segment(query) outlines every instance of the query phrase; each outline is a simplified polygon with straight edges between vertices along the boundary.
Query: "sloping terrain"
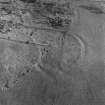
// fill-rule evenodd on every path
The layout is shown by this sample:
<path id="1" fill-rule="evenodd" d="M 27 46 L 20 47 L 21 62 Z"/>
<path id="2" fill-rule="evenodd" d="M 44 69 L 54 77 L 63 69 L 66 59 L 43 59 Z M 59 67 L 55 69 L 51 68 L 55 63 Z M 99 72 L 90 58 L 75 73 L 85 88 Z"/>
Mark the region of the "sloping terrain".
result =
<path id="1" fill-rule="evenodd" d="M 30 12 L 33 13 L 31 10 L 27 12 L 23 9 L 22 2 L 18 2 L 22 5 L 17 6 L 15 12 L 13 9 L 13 15 L 7 13 L 6 8 L 2 8 L 2 12 L 0 12 L 2 16 L 0 22 L 0 64 L 0 105 L 105 105 L 105 79 L 103 55 L 104 39 L 104 31 L 105 15 L 95 15 L 87 11 L 77 7 L 78 13 L 79 16 L 74 17 L 75 22 L 71 23 L 65 32 L 65 26 L 54 27 L 47 23 L 46 25 L 46 18 L 43 18 L 43 15 L 38 15 L 39 19 L 33 20 L 32 13 L 30 16 Z M 53 24 L 58 25 L 58 21 Z M 42 19 L 45 23 L 43 26 Z M 41 20 L 38 24 L 37 21 Z M 74 53 L 70 52 L 74 50 Z M 52 19 L 53 16 L 50 15 Z M 37 13 L 36 11 L 33 12 Z"/>

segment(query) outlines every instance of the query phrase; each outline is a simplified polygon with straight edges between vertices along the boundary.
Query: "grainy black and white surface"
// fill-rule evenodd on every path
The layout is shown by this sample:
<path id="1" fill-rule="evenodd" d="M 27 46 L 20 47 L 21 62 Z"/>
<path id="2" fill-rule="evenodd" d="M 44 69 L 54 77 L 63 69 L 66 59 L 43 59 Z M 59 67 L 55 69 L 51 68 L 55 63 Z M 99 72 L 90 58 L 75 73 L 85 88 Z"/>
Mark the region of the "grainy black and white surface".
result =
<path id="1" fill-rule="evenodd" d="M 101 1 L 89 0 L 88 1 L 82 0 L 0 0 L 0 105 L 105 105 L 105 58 L 105 24 L 105 10 Z"/>

